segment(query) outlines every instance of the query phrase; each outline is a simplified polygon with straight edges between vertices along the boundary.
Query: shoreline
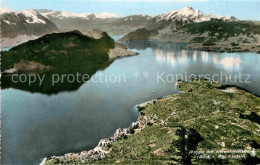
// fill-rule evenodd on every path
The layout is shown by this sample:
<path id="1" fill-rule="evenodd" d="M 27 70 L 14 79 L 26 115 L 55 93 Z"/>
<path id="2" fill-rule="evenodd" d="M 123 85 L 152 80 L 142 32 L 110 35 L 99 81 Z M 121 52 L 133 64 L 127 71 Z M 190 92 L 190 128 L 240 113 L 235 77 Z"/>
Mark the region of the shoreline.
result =
<path id="1" fill-rule="evenodd" d="M 186 47 L 193 50 L 197 50 L 211 52 L 217 52 L 221 53 L 225 52 L 230 53 L 243 52 L 247 52 L 260 54 L 260 45 L 242 45 L 235 47 L 223 45 L 219 45 L 205 46 L 201 45 L 203 44 L 193 43 L 187 43 L 187 45 Z"/>
<path id="2" fill-rule="evenodd" d="M 185 44 L 185 45 L 184 49 L 197 50 L 201 51 L 214 52 L 225 53 L 223 52 L 230 53 L 242 52 L 247 53 L 245 52 L 260 54 L 260 43 L 258 44 L 242 44 L 238 46 L 232 46 L 220 44 L 216 43 L 215 45 L 204 46 L 200 43 L 194 43 L 187 41 L 180 40 L 176 41 L 165 39 L 166 40 L 155 38 L 151 39 L 145 40 L 137 40 L 121 42 L 119 43 L 127 43 L 139 41 L 154 41 L 165 42 L 180 43 Z"/>
<path id="3" fill-rule="evenodd" d="M 50 161 L 60 159 L 81 159 L 85 160 L 80 162 L 83 163 L 91 163 L 94 161 L 96 161 L 104 159 L 106 155 L 110 153 L 112 144 L 118 140 L 128 138 L 126 137 L 140 132 L 147 127 L 148 127 L 147 123 L 153 123 L 154 119 L 146 116 L 142 114 L 142 108 L 149 104 L 153 104 L 158 100 L 163 99 L 161 98 L 166 98 L 169 96 L 165 96 L 160 98 L 154 99 L 135 105 L 135 106 L 140 114 L 135 122 L 132 122 L 130 126 L 126 128 L 117 128 L 113 136 L 106 138 L 102 139 L 98 142 L 97 146 L 92 149 L 79 152 L 75 153 L 67 153 L 61 156 L 51 156 L 50 158 L 46 157 L 43 158 L 39 165 L 44 165 L 50 163 Z M 170 95 L 170 96 L 177 95 L 179 94 L 172 94 L 174 95 Z M 134 131 L 134 133 L 131 132 Z"/>
<path id="4" fill-rule="evenodd" d="M 178 97 L 181 93 L 177 93 L 175 94 L 166 96 L 155 99 L 150 100 L 136 105 L 136 107 L 140 113 L 140 115 L 136 121 L 131 123 L 130 127 L 124 128 L 118 128 L 115 132 L 113 136 L 107 138 L 101 139 L 96 147 L 87 151 L 86 150 L 76 153 L 67 153 L 61 156 L 52 156 L 48 158 L 46 157 L 41 161 L 40 165 L 58 163 L 55 161 L 66 160 L 80 160 L 81 163 L 91 163 L 102 160 L 106 159 L 108 154 L 112 151 L 112 147 L 115 142 L 128 138 L 128 137 L 141 132 L 149 126 L 154 124 L 160 118 L 155 114 L 149 115 L 145 115 L 142 111 L 146 106 L 150 106 L 155 105 L 157 101 L 169 99 Z M 220 86 L 215 89 L 228 93 L 236 93 L 240 90 L 253 95 L 259 98 L 260 97 L 247 90 L 235 85 L 229 85 L 227 84 L 215 83 Z M 177 88 L 181 88 L 183 86 L 179 83 L 187 83 L 189 82 L 177 81 Z M 167 125 L 167 120 L 161 120 L 160 123 L 162 125 Z M 169 116 L 175 116 L 179 113 L 174 112 Z M 184 93 L 192 93 L 189 87 L 188 91 L 184 91 Z M 198 79 L 196 80 L 207 81 L 212 83 L 210 80 Z M 233 89 L 235 90 L 228 90 Z"/>

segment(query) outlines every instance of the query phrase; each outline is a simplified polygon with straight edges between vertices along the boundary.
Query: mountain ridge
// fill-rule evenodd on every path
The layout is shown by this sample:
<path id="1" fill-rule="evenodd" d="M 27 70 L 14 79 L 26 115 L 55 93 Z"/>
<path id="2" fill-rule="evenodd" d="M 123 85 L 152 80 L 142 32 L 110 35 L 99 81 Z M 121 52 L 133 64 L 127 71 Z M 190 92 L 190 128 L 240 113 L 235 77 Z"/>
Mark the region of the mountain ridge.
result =
<path id="1" fill-rule="evenodd" d="M 35 11 L 30 9 L 21 11 L 14 11 L 10 9 L 6 8 L 2 10 L 1 10 L 0 14 L 1 28 L 1 37 L 3 38 L 7 37 L 10 38 L 14 38 L 20 35 L 31 35 L 40 36 L 46 34 L 50 32 L 53 32 L 58 30 L 55 24 L 45 17 L 39 13 Z"/>
<path id="2" fill-rule="evenodd" d="M 181 21 L 187 23 L 193 22 L 197 22 L 208 21 L 213 18 L 218 19 L 228 20 L 237 21 L 238 19 L 232 16 L 215 16 L 214 14 L 210 13 L 209 13 L 206 15 L 203 14 L 200 10 L 192 8 L 193 7 L 188 6 L 187 7 L 177 10 L 175 9 L 170 12 L 161 14 L 155 17 L 156 21 L 167 20 L 167 21 L 172 20 L 176 20 Z"/>

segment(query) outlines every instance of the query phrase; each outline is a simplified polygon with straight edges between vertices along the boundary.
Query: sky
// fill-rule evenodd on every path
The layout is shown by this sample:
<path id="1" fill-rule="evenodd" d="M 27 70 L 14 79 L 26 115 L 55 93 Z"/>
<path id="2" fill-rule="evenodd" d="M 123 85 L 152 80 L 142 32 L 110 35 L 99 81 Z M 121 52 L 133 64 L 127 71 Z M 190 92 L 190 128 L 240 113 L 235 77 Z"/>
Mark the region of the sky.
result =
<path id="1" fill-rule="evenodd" d="M 189 6 L 201 10 L 204 14 L 211 13 L 220 16 L 234 16 L 242 20 L 256 20 L 260 21 L 260 0 L 239 0 L 241 1 L 233 0 L 2 0 L 1 7 L 8 7 L 14 10 L 35 9 L 48 9 L 58 11 L 66 11 L 76 13 L 80 13 L 84 12 L 93 13 L 110 12 L 115 14 L 121 17 L 136 14 L 145 14 L 153 16 L 163 13 L 168 12 L 174 9 L 180 9 Z"/>

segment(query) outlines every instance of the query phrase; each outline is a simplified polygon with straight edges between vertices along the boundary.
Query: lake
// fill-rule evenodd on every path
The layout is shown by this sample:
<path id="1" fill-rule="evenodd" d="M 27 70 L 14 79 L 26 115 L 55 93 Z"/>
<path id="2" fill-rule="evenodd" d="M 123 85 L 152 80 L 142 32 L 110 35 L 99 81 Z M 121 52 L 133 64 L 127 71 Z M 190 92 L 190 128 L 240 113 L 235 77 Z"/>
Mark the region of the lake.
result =
<path id="1" fill-rule="evenodd" d="M 91 80 L 81 84 L 77 90 L 69 91 L 61 91 L 55 94 L 49 94 L 26 91 L 10 88 L 2 90 L 2 164 L 33 164 L 37 163 L 46 156 L 59 155 L 69 152 L 77 152 L 90 149 L 96 146 L 100 139 L 113 135 L 116 129 L 127 127 L 138 118 L 138 112 L 134 105 L 153 99 L 171 94 L 180 93 L 176 88 L 176 75 L 183 75 L 183 78 L 197 75 L 196 76 L 213 78 L 220 81 L 220 76 L 213 75 L 225 74 L 234 77 L 242 73 L 242 78 L 243 82 L 228 82 L 239 86 L 255 94 L 260 95 L 260 70 L 259 68 L 260 58 L 259 54 L 253 53 L 217 53 L 183 49 L 184 45 L 175 43 L 165 43 L 154 41 L 139 41 L 126 44 L 131 50 L 141 53 L 137 56 L 127 57 L 116 59 L 113 63 L 103 70 L 99 70 L 92 76 Z M 90 81 L 98 79 L 99 75 L 124 75 L 124 81 L 112 82 L 103 82 Z M 228 78 L 224 76 L 223 82 Z"/>

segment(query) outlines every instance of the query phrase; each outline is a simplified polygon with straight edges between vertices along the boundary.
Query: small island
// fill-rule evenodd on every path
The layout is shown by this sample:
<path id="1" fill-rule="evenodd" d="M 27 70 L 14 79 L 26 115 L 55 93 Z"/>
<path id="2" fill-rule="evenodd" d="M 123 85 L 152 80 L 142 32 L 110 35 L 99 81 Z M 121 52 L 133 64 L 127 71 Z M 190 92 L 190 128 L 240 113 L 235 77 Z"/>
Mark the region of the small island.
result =
<path id="1" fill-rule="evenodd" d="M 124 44 L 117 43 L 105 32 L 95 29 L 91 30 L 84 34 L 78 31 L 73 31 L 61 33 L 54 33 L 45 35 L 37 39 L 26 42 L 7 51 L 2 52 L 2 89 L 10 88 L 10 87 L 35 93 L 52 94 L 56 94 L 63 91 L 73 91 L 78 89 L 84 82 L 89 80 L 93 74 L 95 74 L 98 70 L 102 70 L 109 66 L 113 62 L 115 58 L 129 56 L 138 55 L 137 53 L 127 50 L 127 48 Z M 67 81 L 58 83 L 53 86 L 53 75 L 57 75 L 69 75 L 71 74 L 76 75 L 80 74 L 82 79 L 83 75 L 87 75 L 87 79 L 80 82 L 75 81 L 71 83 Z M 14 82 L 11 77 L 15 74 L 26 74 L 26 77 L 30 77 L 30 75 L 36 75 L 45 78 L 42 82 L 37 78 L 33 84 Z M 39 88 L 39 83 L 41 83 L 41 88 Z"/>
<path id="2" fill-rule="evenodd" d="M 94 30 L 90 31 L 85 35 L 79 31 L 75 31 L 68 32 L 47 34 L 35 40 L 32 40 L 12 48 L 8 51 L 2 52 L 2 70 L 6 73 L 24 71 L 40 71 L 54 69 L 62 69 L 70 67 L 74 67 L 90 63 L 94 64 L 98 64 L 105 63 L 109 61 L 114 58 L 123 56 L 134 55 L 138 54 L 133 52 L 127 50 L 127 49 L 124 45 L 117 43 L 106 33 L 98 30 Z"/>

